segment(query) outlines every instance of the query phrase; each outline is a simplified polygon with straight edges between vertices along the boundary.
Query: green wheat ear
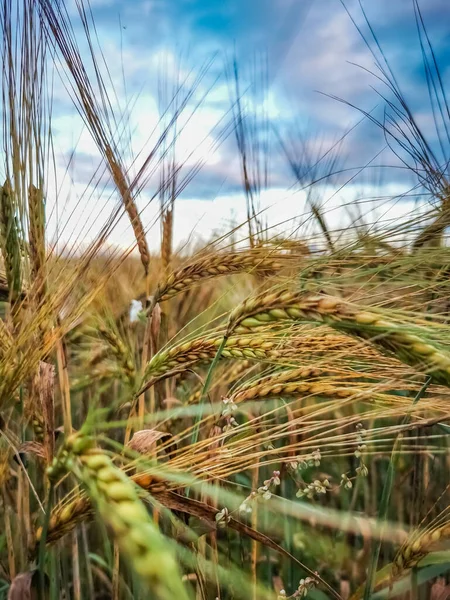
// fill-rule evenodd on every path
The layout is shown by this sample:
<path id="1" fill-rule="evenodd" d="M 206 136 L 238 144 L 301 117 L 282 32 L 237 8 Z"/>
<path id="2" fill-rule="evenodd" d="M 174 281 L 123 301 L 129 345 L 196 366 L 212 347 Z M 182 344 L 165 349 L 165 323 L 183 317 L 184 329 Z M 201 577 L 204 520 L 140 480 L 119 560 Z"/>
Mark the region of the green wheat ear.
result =
<path id="1" fill-rule="evenodd" d="M 49 470 L 49 477 L 57 479 L 64 470 L 71 470 L 80 480 L 86 489 L 88 496 L 95 507 L 100 517 L 109 528 L 121 552 L 128 560 L 131 566 L 147 585 L 158 600 L 170 600 L 177 598 L 188 600 L 188 595 L 182 583 L 178 565 L 172 549 L 153 521 L 137 493 L 135 485 L 124 472 L 114 466 L 110 458 L 95 446 L 94 438 L 78 433 L 69 437 L 62 452 Z"/>
<path id="2" fill-rule="evenodd" d="M 21 249 L 19 232 L 19 228 L 15 211 L 14 194 L 9 180 L 6 180 L 2 188 L 0 188 L 0 245 L 5 267 L 7 282 L 9 290 L 9 295 L 12 301 L 16 300 L 20 294 L 22 289 L 22 268 Z"/>
<path id="3" fill-rule="evenodd" d="M 228 324 L 227 337 L 234 333 L 248 333 L 263 325 L 283 321 L 314 322 L 325 324 L 348 335 L 366 339 L 379 350 L 397 358 L 402 362 L 431 377 L 434 382 L 450 387 L 450 354 L 428 342 L 426 328 L 399 321 L 395 315 L 391 316 L 387 309 L 382 312 L 372 312 L 355 304 L 330 296 L 280 289 L 273 293 L 264 293 L 247 299 L 231 313 Z"/>

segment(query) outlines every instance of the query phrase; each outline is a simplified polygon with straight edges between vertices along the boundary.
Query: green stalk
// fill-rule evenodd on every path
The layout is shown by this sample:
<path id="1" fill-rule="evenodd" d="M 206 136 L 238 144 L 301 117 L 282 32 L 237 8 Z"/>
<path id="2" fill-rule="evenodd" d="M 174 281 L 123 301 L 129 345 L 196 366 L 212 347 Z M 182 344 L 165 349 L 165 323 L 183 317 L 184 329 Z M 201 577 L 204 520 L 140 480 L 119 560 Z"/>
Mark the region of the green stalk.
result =
<path id="1" fill-rule="evenodd" d="M 54 487 L 53 482 L 51 482 L 49 488 L 45 515 L 43 524 L 41 537 L 39 545 L 38 562 L 39 579 L 38 588 L 38 596 L 39 600 L 45 600 L 45 569 L 44 571 L 46 554 L 46 540 L 48 529 L 51 513 L 52 500 Z"/>
<path id="2" fill-rule="evenodd" d="M 191 438 L 191 445 L 196 444 L 199 438 L 200 426 L 203 415 L 203 407 L 209 390 L 211 385 L 213 374 L 228 340 L 228 336 L 225 335 L 223 338 L 214 358 L 210 365 L 202 390 L 201 396 L 199 402 L 199 410 L 195 420 L 194 427 Z M 189 498 L 191 487 L 186 487 L 186 497 Z"/>
<path id="3" fill-rule="evenodd" d="M 397 462 L 399 457 L 399 452 L 401 445 L 402 433 L 399 433 L 396 438 L 389 463 L 381 499 L 379 514 L 379 519 L 383 524 L 386 520 L 394 480 Z M 370 600 L 372 595 L 375 581 L 375 577 L 380 553 L 382 540 L 383 536 L 381 534 L 379 538 L 373 545 L 365 589 L 364 592 L 364 600 Z M 424 384 L 418 392 L 402 422 L 402 425 L 407 424 L 410 418 L 410 414 L 412 409 L 417 403 L 426 391 L 432 379 L 428 377 Z"/>
<path id="4" fill-rule="evenodd" d="M 213 374 L 216 367 L 219 361 L 226 344 L 228 340 L 228 336 L 224 336 L 222 341 L 210 366 L 202 390 L 201 397 L 199 401 L 199 411 L 196 417 L 195 424 L 193 432 L 191 439 L 191 444 L 194 444 L 198 441 L 200 425 L 203 415 L 203 408 L 211 383 Z"/>

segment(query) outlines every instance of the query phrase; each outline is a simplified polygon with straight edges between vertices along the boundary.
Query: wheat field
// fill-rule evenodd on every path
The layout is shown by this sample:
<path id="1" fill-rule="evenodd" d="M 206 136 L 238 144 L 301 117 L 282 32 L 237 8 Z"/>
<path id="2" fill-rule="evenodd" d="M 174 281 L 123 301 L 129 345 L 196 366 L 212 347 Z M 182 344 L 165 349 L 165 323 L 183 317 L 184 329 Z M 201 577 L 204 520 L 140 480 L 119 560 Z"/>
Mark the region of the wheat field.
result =
<path id="1" fill-rule="evenodd" d="M 48 0 L 4 0 L 1 5 L 3 150 L 0 195 L 0 599 L 279 600 L 286 598 L 361 600 L 395 598 L 417 600 L 450 598 L 449 436 L 450 432 L 450 252 L 445 231 L 450 223 L 449 180 L 387 70 L 380 75 L 396 93 L 391 123 L 378 123 L 411 157 L 408 168 L 432 200 L 396 221 L 360 222 L 344 230 L 331 226 L 319 203 L 311 201 L 302 219 L 314 228 L 274 227 L 257 209 L 257 198 L 264 184 L 261 145 L 243 125 L 238 69 L 231 67 L 231 130 L 235 134 L 248 219 L 195 245 L 177 248 L 173 236 L 179 196 L 201 165 L 181 177 L 176 157 L 176 126 L 188 103 L 189 90 L 180 86 L 170 113 L 162 117 L 162 133 L 150 152 L 131 161 L 121 150 L 122 115 L 117 112 L 101 55 L 97 53 L 88 2 L 75 2 L 84 37 L 81 44 L 64 3 Z M 89 243 L 54 235 L 52 226 L 60 202 L 54 182 L 55 152 L 52 141 L 52 89 L 55 76 L 59 76 L 101 158 L 96 203 L 110 194 L 99 219 L 100 229 Z M 140 208 L 152 170 L 160 175 L 151 198 L 159 207 L 157 222 L 147 223 Z M 125 219 L 135 239 L 130 247 L 113 247 L 108 238 Z M 430 89 L 441 109 L 436 118 L 444 130 L 450 123 L 437 71 Z M 295 171 L 295 161 L 287 150 L 285 159 Z M 154 250 L 155 227 L 160 233 L 160 245 Z"/>

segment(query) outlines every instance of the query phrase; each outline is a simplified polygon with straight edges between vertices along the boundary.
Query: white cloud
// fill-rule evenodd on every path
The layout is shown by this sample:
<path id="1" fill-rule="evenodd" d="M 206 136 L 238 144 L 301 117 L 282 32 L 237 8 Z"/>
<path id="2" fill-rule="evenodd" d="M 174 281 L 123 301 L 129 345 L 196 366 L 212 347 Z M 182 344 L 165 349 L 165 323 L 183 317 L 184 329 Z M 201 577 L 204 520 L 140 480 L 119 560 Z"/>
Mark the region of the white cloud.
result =
<path id="1" fill-rule="evenodd" d="M 296 106 L 287 106 L 277 85 L 270 90 L 267 103 L 269 118 L 287 120 L 298 113 L 302 120 L 315 115 L 327 129 L 327 140 L 332 139 L 331 129 L 341 130 L 358 119 L 354 111 L 325 98 L 311 94 L 316 87 L 351 99 L 362 97 L 373 82 L 372 77 L 346 62 L 350 60 L 370 68 L 373 63 L 348 16 L 341 10 L 325 14 L 324 7 L 331 3 L 317 3 L 286 57 L 279 82 L 284 80 L 305 92 Z M 99 162 L 98 153 L 89 133 L 74 109 L 54 115 L 55 146 L 59 154 L 56 186 L 50 181 L 48 212 L 51 216 L 49 226 L 53 236 L 59 235 L 63 243 L 87 243 L 95 238 L 118 201 L 117 197 L 94 183 L 85 189 Z M 111 94 L 114 108 L 120 112 L 128 101 L 131 111 L 122 142 L 122 154 L 126 163 L 143 151 L 132 171 L 136 172 L 161 133 L 156 91 L 159 71 L 164 64 L 169 82 L 178 73 L 180 79 L 192 77 L 185 63 L 181 64 L 175 49 L 163 44 L 155 50 L 138 46 L 121 47 L 116 33 L 100 30 L 100 42 L 118 100 Z M 229 87 L 222 81 L 214 88 L 201 107 L 193 113 L 193 105 L 207 90 L 209 81 L 205 79 L 200 85 L 187 110 L 179 119 L 179 138 L 177 142 L 177 158 L 188 168 L 203 160 L 206 172 L 219 181 L 221 177 L 236 181 L 240 173 L 236 157 L 218 147 L 213 153 L 217 133 L 212 131 L 223 116 L 229 101 Z M 213 230 L 227 231 L 233 222 L 242 223 L 246 218 L 244 194 L 222 195 L 206 201 L 195 198 L 179 200 L 176 205 L 174 239 L 177 246 L 191 238 L 208 240 Z M 294 193 L 278 188 L 263 192 L 261 199 L 264 219 L 270 224 L 283 223 L 279 231 L 297 231 L 308 236 L 316 227 L 308 210 L 305 192 Z M 357 200 L 360 187 L 349 185 L 338 193 L 336 189 L 323 187 L 317 191 L 326 218 L 332 229 L 348 227 L 352 219 L 342 207 Z M 394 223 L 413 207 L 411 201 L 389 199 L 363 203 L 366 222 L 373 223 L 382 219 L 386 223 Z M 145 226 L 149 229 L 149 244 L 156 251 L 159 246 L 158 201 L 146 206 L 152 189 L 147 189 L 138 200 Z M 132 231 L 127 219 L 123 215 L 108 242 L 126 248 L 134 243 Z M 391 198 L 402 191 L 396 186 L 366 186 L 365 196 L 381 196 Z M 65 163 L 75 147 L 84 159 L 74 163 L 75 182 L 65 170 Z M 58 99 L 65 99 L 64 89 L 57 84 Z M 122 68 L 128 82 L 126 99 Z M 132 150 L 127 146 L 128 132 L 132 139 Z M 152 181 L 154 191 L 157 184 L 156 175 Z"/>

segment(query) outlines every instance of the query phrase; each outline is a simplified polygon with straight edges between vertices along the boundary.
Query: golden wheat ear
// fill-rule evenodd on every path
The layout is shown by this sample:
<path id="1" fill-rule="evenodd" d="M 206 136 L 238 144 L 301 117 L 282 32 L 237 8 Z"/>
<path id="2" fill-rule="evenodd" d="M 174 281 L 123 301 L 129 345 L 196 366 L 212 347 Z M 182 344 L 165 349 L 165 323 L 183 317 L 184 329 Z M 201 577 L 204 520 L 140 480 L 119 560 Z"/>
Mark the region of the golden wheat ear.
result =
<path id="1" fill-rule="evenodd" d="M 219 252 L 199 258 L 195 261 L 171 273 L 166 279 L 159 283 L 152 299 L 152 306 L 159 302 L 165 301 L 187 290 L 203 281 L 217 277 L 239 273 L 272 274 L 277 272 L 284 267 L 292 265 L 295 260 L 294 256 L 262 247 L 238 252 Z"/>
<path id="2" fill-rule="evenodd" d="M 272 293 L 264 293 L 248 299 L 231 313 L 228 324 L 227 337 L 234 333 L 248 333 L 263 325 L 285 321 L 314 322 L 326 325 L 348 335 L 366 339 L 376 348 L 430 376 L 434 382 L 450 387 L 450 353 L 428 342 L 428 330 L 423 326 L 415 326 L 409 321 L 402 322 L 396 317 L 392 318 L 387 310 L 375 312 L 335 297 L 281 289 Z"/>

